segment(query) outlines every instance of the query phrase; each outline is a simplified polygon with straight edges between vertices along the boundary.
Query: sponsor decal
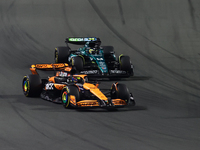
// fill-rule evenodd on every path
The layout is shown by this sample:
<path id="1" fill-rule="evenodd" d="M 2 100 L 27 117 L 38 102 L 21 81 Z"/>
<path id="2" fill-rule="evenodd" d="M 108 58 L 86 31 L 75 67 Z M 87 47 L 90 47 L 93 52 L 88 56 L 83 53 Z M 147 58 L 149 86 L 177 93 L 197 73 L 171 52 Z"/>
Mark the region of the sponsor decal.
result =
<path id="1" fill-rule="evenodd" d="M 90 37 L 92 38 L 84 38 L 84 41 L 94 41 L 98 40 L 94 37 Z"/>
<path id="2" fill-rule="evenodd" d="M 51 83 L 47 83 L 45 87 L 46 90 L 53 90 L 54 89 L 53 86 L 55 84 Z"/>
<path id="3" fill-rule="evenodd" d="M 126 71 L 120 70 L 110 70 L 110 73 L 113 74 L 126 74 Z"/>
<path id="4" fill-rule="evenodd" d="M 77 86 L 82 87 L 83 87 L 83 85 L 79 83 L 76 83 Z"/>
<path id="5" fill-rule="evenodd" d="M 83 41 L 83 38 L 69 38 L 69 41 L 75 41 L 73 42 Z"/>
<path id="6" fill-rule="evenodd" d="M 86 74 L 97 74 L 98 72 L 98 70 L 89 70 L 87 71 L 82 71 L 79 73 Z"/>
<path id="7" fill-rule="evenodd" d="M 45 68 L 44 69 L 46 68 L 48 69 L 55 68 L 60 68 L 65 67 L 65 64 L 36 64 L 35 67 L 39 69 Z"/>
<path id="8" fill-rule="evenodd" d="M 88 41 L 94 41 L 98 40 L 94 37 L 90 37 L 92 38 L 69 38 L 69 41 L 75 42 L 79 42 L 83 41 L 87 42 Z"/>
<path id="9" fill-rule="evenodd" d="M 106 66 L 105 62 L 99 62 L 99 65 L 104 66 Z"/>
<path id="10" fill-rule="evenodd" d="M 68 73 L 66 72 L 62 72 L 58 75 L 62 77 L 67 77 L 68 75 Z"/>
<path id="11" fill-rule="evenodd" d="M 103 58 L 95 58 L 99 61 L 100 60 L 103 60 Z"/>

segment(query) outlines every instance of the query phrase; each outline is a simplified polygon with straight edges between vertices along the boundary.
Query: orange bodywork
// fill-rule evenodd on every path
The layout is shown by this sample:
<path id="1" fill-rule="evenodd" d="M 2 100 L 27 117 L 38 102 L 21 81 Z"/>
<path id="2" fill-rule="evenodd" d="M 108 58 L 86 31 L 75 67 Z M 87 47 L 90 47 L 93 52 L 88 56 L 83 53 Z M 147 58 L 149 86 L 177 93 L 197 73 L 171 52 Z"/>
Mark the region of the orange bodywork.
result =
<path id="1" fill-rule="evenodd" d="M 74 105 L 76 105 L 76 99 L 74 95 L 70 95 L 70 103 Z"/>
<path id="2" fill-rule="evenodd" d="M 116 90 L 117 92 L 118 90 L 117 85 L 118 83 L 119 82 L 115 83 L 114 82 L 114 86 Z"/>
<path id="3" fill-rule="evenodd" d="M 31 73 L 34 75 L 38 75 L 37 70 L 36 72 L 36 68 L 30 68 Z"/>
<path id="4" fill-rule="evenodd" d="M 67 72 L 71 71 L 72 67 L 65 67 L 64 71 L 69 71 Z"/>
<path id="5" fill-rule="evenodd" d="M 54 84 L 54 86 L 57 90 L 61 90 L 67 85 L 63 84 Z"/>
<path id="6" fill-rule="evenodd" d="M 52 77 L 51 77 L 47 80 L 49 80 L 49 82 L 55 83 L 55 76 L 54 76 Z"/>
<path id="7" fill-rule="evenodd" d="M 90 83 L 84 83 L 83 86 L 84 89 L 89 90 L 90 90 L 90 92 L 99 98 L 99 99 L 107 101 L 108 99 L 96 86 Z"/>

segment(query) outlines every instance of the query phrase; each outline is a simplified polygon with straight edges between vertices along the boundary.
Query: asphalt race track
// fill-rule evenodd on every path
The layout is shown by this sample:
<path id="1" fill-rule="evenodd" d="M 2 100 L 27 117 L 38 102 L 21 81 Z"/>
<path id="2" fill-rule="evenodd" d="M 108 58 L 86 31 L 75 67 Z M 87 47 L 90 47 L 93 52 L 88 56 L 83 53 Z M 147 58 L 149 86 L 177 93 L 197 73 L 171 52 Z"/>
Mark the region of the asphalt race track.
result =
<path id="1" fill-rule="evenodd" d="M 199 150 L 200 146 L 200 8 L 200 0 L 99 0 L 0 0 L 0 65 L 1 69 L 0 78 L 0 150 L 7 150 L 78 150 L 82 149 L 93 150 L 187 150 Z M 132 107 L 109 111 L 103 109 L 73 110 L 64 109 L 62 105 L 56 104 L 37 98 L 27 98 L 23 95 L 21 84 L 23 76 L 30 73 L 29 68 L 32 63 L 53 63 L 54 47 L 59 46 L 65 46 L 64 39 L 71 36 L 93 36 L 100 37 L 103 45 L 114 45 L 117 56 L 122 53 L 130 56 L 135 68 L 135 78 L 131 81 L 120 81 L 126 84 L 134 95 L 137 105 Z M 102 87 L 110 88 L 112 82 L 102 82 Z"/>

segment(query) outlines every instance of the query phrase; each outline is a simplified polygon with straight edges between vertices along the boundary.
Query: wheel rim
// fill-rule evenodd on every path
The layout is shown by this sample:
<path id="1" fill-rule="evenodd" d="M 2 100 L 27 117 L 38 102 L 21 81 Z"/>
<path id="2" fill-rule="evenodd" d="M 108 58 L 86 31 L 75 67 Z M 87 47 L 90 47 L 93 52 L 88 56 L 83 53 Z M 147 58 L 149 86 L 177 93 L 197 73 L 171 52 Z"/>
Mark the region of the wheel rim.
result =
<path id="1" fill-rule="evenodd" d="M 27 92 L 28 90 L 28 82 L 25 80 L 23 84 L 23 88 L 24 92 Z"/>
<path id="2" fill-rule="evenodd" d="M 62 95 L 62 100 L 64 104 L 67 104 L 68 100 L 68 96 L 66 91 L 64 91 Z"/>

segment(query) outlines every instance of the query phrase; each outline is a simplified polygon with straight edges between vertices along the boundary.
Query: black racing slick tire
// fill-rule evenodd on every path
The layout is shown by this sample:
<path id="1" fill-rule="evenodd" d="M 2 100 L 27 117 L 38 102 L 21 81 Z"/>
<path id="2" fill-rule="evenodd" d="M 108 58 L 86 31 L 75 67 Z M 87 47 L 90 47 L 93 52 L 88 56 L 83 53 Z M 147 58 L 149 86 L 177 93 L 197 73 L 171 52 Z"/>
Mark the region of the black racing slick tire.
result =
<path id="1" fill-rule="evenodd" d="M 122 56 L 120 57 L 119 58 L 119 62 L 121 71 L 122 70 L 127 71 L 128 74 L 132 76 L 134 75 L 133 69 L 133 65 L 132 64 L 129 56 Z"/>
<path id="2" fill-rule="evenodd" d="M 115 83 L 114 82 L 111 88 L 111 98 L 114 99 L 119 99 L 117 98 L 125 100 L 126 103 L 128 104 L 130 100 L 130 94 L 129 90 L 125 84 Z"/>
<path id="3" fill-rule="evenodd" d="M 39 97 L 42 91 L 42 80 L 41 80 L 39 75 L 35 75 L 31 74 L 32 75 L 28 75 L 24 76 L 22 83 L 23 92 L 26 97 Z"/>
<path id="4" fill-rule="evenodd" d="M 61 92 L 61 97 L 62 103 L 64 108 L 71 108 L 76 105 L 76 101 L 77 103 L 80 99 L 80 95 L 78 87 L 74 85 L 70 85 L 65 87 L 64 87 L 62 91 Z M 71 101 L 70 103 L 70 95 L 73 95 L 75 98 L 75 103 L 73 100 L 73 104 Z"/>
<path id="5" fill-rule="evenodd" d="M 72 64 L 73 68 L 74 66 L 77 71 L 82 71 L 83 69 L 84 64 L 83 59 L 79 56 L 75 56 L 77 57 L 72 57 L 71 62 L 71 66 Z"/>
<path id="6" fill-rule="evenodd" d="M 54 57 L 55 63 L 68 63 L 68 57 L 70 53 L 70 48 L 68 47 L 56 47 L 55 50 Z"/>
<path id="7" fill-rule="evenodd" d="M 123 70 L 127 71 L 131 70 L 131 64 L 130 57 L 128 56 L 121 56 L 119 60 L 120 66 L 122 71 Z"/>

